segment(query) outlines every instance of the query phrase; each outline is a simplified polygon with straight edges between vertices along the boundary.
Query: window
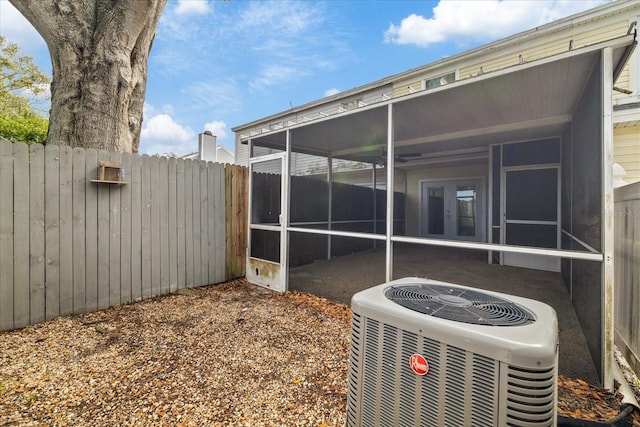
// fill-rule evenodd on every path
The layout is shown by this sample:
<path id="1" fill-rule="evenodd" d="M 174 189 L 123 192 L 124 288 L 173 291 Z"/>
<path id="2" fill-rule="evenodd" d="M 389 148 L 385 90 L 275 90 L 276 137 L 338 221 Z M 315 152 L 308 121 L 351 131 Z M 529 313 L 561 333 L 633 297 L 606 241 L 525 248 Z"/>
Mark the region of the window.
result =
<path id="1" fill-rule="evenodd" d="M 353 100 L 341 102 L 340 108 L 339 106 L 340 111 L 348 111 L 353 110 L 361 106 L 367 105 L 361 100 L 363 99 L 353 99 Z"/>
<path id="2" fill-rule="evenodd" d="M 455 77 L 456 73 L 453 72 L 437 77 L 425 80 L 425 89 L 428 90 L 443 86 L 453 82 L 457 79 Z"/>

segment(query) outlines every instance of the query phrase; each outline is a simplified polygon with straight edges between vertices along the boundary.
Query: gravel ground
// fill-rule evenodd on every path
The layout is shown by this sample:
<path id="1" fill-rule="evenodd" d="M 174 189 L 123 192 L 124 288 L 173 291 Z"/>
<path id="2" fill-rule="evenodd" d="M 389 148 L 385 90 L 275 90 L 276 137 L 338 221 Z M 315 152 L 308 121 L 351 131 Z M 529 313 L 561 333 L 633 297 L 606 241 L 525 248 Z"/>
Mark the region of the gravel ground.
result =
<path id="1" fill-rule="evenodd" d="M 293 292 L 281 295 L 248 285 L 242 279 L 226 284 L 182 291 L 178 294 L 117 307 L 85 315 L 66 317 L 15 331 L 0 334 L 0 426 L 156 426 L 342 426 L 345 422 L 346 390 L 348 364 L 350 308 L 309 294 Z M 601 420 L 616 414 L 619 407 L 618 397 L 590 386 L 583 381 L 560 378 L 559 409 L 561 414 Z"/>
<path id="2" fill-rule="evenodd" d="M 231 425 L 244 426 L 343 425 L 346 400 L 345 388 L 349 340 L 347 308 L 301 294 L 276 295 L 237 281 L 226 285 L 187 290 L 174 295 L 79 316 L 65 317 L 17 331 L 0 334 L 0 426 L 64 425 L 87 426 L 142 425 L 212 426 Z"/>

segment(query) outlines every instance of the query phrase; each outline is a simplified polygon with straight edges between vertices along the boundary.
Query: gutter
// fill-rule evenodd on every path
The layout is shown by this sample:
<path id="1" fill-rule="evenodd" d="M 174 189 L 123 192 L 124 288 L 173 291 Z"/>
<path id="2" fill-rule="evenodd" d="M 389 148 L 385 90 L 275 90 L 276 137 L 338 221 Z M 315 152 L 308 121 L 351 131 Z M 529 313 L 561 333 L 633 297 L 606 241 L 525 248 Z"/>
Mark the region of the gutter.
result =
<path id="1" fill-rule="evenodd" d="M 620 385 L 617 391 L 622 394 L 622 404 L 625 405 L 626 404 L 634 406 L 637 411 L 640 411 L 640 406 L 636 398 L 634 393 L 621 370 L 619 364 L 615 362 L 614 371 L 614 378 Z"/>

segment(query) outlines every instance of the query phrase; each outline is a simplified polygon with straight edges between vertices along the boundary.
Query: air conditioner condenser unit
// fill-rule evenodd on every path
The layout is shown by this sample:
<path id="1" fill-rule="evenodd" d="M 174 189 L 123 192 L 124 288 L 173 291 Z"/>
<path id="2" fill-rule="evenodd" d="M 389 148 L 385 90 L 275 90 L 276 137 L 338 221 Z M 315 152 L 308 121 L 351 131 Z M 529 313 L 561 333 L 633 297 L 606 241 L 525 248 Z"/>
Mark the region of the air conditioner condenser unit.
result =
<path id="1" fill-rule="evenodd" d="M 351 343 L 346 425 L 350 427 L 415 426 L 441 427 L 538 426 L 556 426 L 558 338 L 557 316 L 552 307 L 538 301 L 431 280 L 406 277 L 359 292 L 352 299 Z"/>

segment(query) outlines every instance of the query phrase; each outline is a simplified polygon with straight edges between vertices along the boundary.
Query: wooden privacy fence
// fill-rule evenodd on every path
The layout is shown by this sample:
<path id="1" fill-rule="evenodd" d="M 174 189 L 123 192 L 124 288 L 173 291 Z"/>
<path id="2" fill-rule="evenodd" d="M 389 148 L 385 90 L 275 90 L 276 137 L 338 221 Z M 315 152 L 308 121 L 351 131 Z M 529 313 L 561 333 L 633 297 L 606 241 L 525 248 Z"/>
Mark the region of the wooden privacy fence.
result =
<path id="1" fill-rule="evenodd" d="M 614 299 L 615 309 L 614 327 L 616 344 L 635 372 L 640 375 L 640 233 L 640 182 L 615 189 L 615 263 L 614 267 L 615 277 Z"/>
<path id="2" fill-rule="evenodd" d="M 181 288 L 213 284 L 244 275 L 244 257 L 246 245 L 246 168 L 209 162 L 52 146 L 14 144 L 0 140 L 0 330 L 18 328 L 64 315 L 88 312 L 176 291 Z M 123 184 L 96 183 L 98 165 L 102 161 L 109 161 L 122 166 Z"/>

